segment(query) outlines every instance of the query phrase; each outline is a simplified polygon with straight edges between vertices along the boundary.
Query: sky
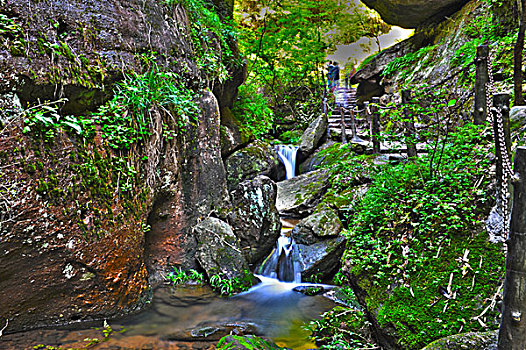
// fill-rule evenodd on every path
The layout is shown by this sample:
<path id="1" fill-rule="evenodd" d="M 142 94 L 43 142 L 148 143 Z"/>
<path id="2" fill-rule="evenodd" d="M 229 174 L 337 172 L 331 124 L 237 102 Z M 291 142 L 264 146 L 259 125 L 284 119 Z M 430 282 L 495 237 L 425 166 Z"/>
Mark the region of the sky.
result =
<path id="1" fill-rule="evenodd" d="M 358 65 L 362 60 L 378 51 L 377 45 L 374 42 L 371 46 L 371 52 L 364 50 L 363 44 L 368 44 L 370 39 L 366 38 L 363 38 L 356 42 L 350 45 L 339 45 L 334 53 L 326 56 L 328 60 L 336 60 L 342 67 L 350 58 L 351 62 L 354 58 Z M 405 29 L 395 26 L 393 26 L 390 32 L 380 36 L 380 42 L 382 50 L 396 43 L 409 37 L 413 33 L 413 29 Z"/>

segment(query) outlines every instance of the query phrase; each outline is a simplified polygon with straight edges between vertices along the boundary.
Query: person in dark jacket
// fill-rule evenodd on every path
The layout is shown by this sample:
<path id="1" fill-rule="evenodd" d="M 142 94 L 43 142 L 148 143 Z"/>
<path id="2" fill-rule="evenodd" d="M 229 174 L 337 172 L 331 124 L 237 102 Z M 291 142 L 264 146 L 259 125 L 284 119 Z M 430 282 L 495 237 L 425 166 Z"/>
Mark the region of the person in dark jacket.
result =
<path id="1" fill-rule="evenodd" d="M 333 76 L 332 74 L 333 80 L 333 88 L 336 88 L 340 86 L 340 69 L 338 63 L 339 62 L 334 61 Z"/>
<path id="2" fill-rule="evenodd" d="M 330 91 L 332 89 L 333 81 L 334 66 L 332 61 L 329 61 L 327 68 L 327 86 Z"/>

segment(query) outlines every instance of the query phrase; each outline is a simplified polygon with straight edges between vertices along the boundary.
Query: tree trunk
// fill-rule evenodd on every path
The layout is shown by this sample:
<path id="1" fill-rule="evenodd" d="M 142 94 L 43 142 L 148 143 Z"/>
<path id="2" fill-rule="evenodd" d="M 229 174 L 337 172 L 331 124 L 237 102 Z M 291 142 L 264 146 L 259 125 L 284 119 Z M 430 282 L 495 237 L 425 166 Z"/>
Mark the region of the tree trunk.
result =
<path id="1" fill-rule="evenodd" d="M 508 246 L 506 261 L 506 269 L 503 300 L 502 318 L 500 327 L 498 345 L 498 350 L 522 350 L 526 349 L 526 234 L 526 147 L 518 147 L 515 157 L 514 172 L 519 175 L 519 180 L 514 185 L 514 190 L 510 236 L 507 242 Z"/>
<path id="2" fill-rule="evenodd" d="M 517 40 L 515 44 L 514 51 L 514 74 L 513 78 L 514 82 L 514 106 L 524 105 L 524 99 L 522 91 L 523 75 L 522 66 L 524 42 L 525 38 L 526 21 L 525 17 L 526 13 L 526 0 L 520 0 L 518 8 L 519 14 L 519 30 Z"/>

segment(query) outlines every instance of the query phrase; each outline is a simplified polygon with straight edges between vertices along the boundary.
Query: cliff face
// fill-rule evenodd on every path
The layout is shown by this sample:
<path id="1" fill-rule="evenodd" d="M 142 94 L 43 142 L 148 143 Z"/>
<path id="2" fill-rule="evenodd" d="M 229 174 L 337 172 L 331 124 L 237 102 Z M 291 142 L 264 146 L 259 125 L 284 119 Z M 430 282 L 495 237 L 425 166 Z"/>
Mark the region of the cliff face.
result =
<path id="1" fill-rule="evenodd" d="M 469 80 L 474 77 L 474 67 L 467 67 L 474 61 L 477 46 L 489 41 L 495 59 L 494 66 L 495 71 L 503 71 L 506 76 L 499 79 L 509 79 L 509 63 L 516 18 L 513 1 L 504 1 L 492 3 L 478 0 L 470 0 L 461 9 L 438 23 L 425 25 L 416 29 L 413 36 L 377 54 L 353 76 L 351 84 L 359 84 L 358 91 L 359 101 L 367 101 L 373 96 L 393 93 L 405 87 L 410 88 L 424 84 L 432 85 L 440 82 L 439 86 L 449 86 L 456 94 L 459 86 L 466 87 L 475 83 Z M 454 73 L 464 68 L 464 74 L 454 74 Z"/>
<path id="2" fill-rule="evenodd" d="M 196 241 L 191 228 L 204 217 L 213 216 L 226 219 L 230 206 L 219 142 L 220 105 L 229 106 L 243 77 L 243 68 L 237 64 L 230 65 L 227 74 L 238 78 L 219 82 L 207 74 L 197 62 L 195 42 L 190 41 L 192 23 L 182 3 L 167 6 L 156 0 L 136 1 L 111 0 L 105 1 L 14 0 L 0 2 L 0 256 L 0 292 L 6 297 L 0 298 L 0 318 L 9 320 L 8 332 L 48 325 L 111 317 L 135 310 L 150 297 L 150 282 L 156 283 L 174 263 L 186 268 L 196 267 L 195 254 Z M 131 110 L 116 99 L 97 115 L 89 114 L 111 99 L 114 90 L 140 91 L 141 87 L 130 85 L 113 90 L 116 82 L 149 70 L 151 79 L 173 79 L 181 84 L 177 91 L 193 91 L 195 110 L 190 117 L 176 102 L 152 104 L 135 113 L 137 120 L 130 120 Z M 123 146 L 122 130 L 105 123 L 110 119 L 131 122 L 130 132 L 140 127 L 138 120 L 146 120 L 147 130 Z M 233 40 L 225 47 L 216 39 L 216 52 L 229 51 L 236 59 L 237 52 Z M 231 16 L 232 3 L 216 1 L 222 16 Z M 214 86 L 215 96 L 206 85 Z"/>
<path id="3" fill-rule="evenodd" d="M 363 0 L 364 4 L 376 10 L 381 16 L 383 20 L 387 23 L 407 28 L 415 28 L 430 22 L 439 22 L 448 16 L 456 12 L 465 4 L 470 0 Z"/>

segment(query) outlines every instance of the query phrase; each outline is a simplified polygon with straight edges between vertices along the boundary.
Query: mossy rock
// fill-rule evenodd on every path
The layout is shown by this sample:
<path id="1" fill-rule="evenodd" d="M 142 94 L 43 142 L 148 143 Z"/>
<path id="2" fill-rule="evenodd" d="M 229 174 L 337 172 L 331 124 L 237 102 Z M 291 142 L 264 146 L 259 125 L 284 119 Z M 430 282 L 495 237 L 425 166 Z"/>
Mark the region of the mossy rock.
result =
<path id="1" fill-rule="evenodd" d="M 488 332 L 472 332 L 454 335 L 437 340 L 422 349 L 423 350 L 489 350 L 496 349 L 496 345 L 498 337 L 498 331 L 490 331 Z"/>

